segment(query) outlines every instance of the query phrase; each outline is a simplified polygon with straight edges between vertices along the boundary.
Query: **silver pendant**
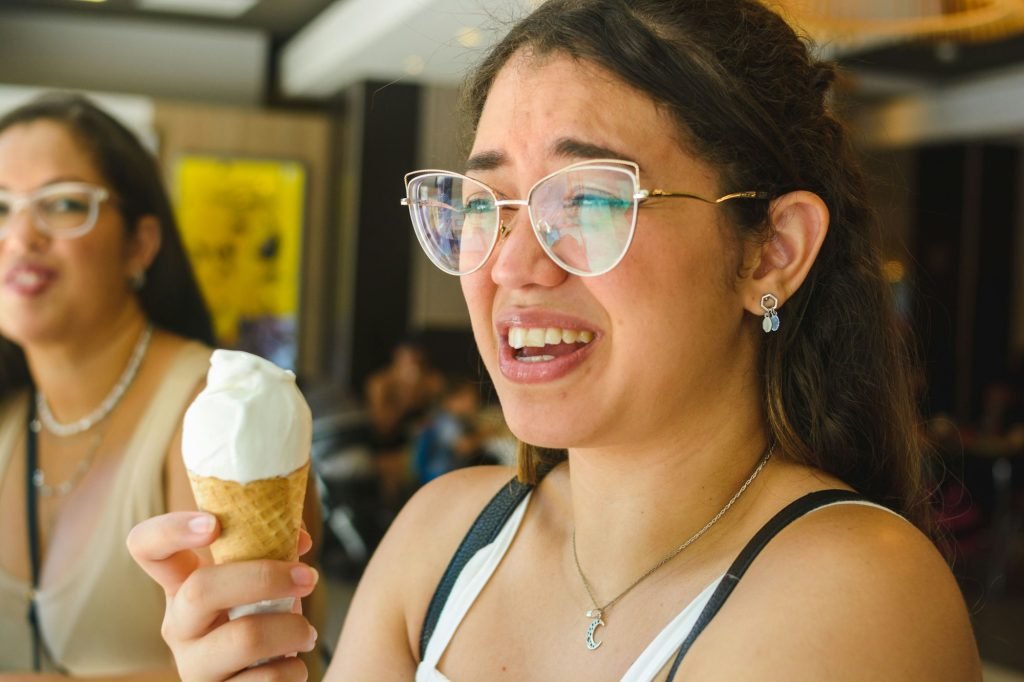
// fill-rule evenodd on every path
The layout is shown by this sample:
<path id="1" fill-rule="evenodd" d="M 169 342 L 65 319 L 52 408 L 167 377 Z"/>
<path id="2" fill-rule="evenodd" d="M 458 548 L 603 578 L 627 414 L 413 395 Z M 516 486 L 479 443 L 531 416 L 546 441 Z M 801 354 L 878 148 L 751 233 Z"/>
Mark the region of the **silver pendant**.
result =
<path id="1" fill-rule="evenodd" d="M 605 624 L 601 617 L 602 613 L 600 609 L 595 609 L 586 612 L 586 617 L 593 619 L 588 627 L 585 640 L 587 648 L 592 651 L 600 647 L 603 642 L 594 640 L 594 635 L 598 627 L 604 626 Z"/>

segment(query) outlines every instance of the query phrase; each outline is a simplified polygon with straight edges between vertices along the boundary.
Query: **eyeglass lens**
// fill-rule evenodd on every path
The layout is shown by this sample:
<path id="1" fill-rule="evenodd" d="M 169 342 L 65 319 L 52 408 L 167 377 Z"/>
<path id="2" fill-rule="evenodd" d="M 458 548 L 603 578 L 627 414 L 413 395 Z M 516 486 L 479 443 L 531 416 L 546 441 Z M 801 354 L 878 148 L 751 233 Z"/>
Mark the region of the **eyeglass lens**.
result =
<path id="1" fill-rule="evenodd" d="M 633 197 L 636 190 L 635 176 L 625 169 L 599 166 L 566 169 L 547 178 L 533 188 L 528 198 L 531 221 L 536 235 L 546 253 L 565 270 L 580 274 L 600 274 L 615 266 L 628 248 L 636 216 L 637 205 Z M 417 235 L 431 259 L 445 271 L 455 274 L 467 273 L 480 266 L 493 248 L 499 228 L 499 214 L 494 193 L 481 183 L 452 174 L 430 173 L 411 179 L 409 187 L 409 197 Z"/>
<path id="2" fill-rule="evenodd" d="M 101 198 L 98 194 L 85 188 L 53 188 L 53 191 L 42 191 L 28 198 L 27 207 L 38 228 L 56 237 L 74 237 L 83 234 L 91 228 L 95 220 Z M 0 236 L 22 203 L 12 197 L 0 194 Z"/>
<path id="3" fill-rule="evenodd" d="M 459 274 L 471 271 L 483 263 L 493 246 L 499 226 L 498 211 L 494 194 L 484 185 L 460 176 L 443 173 L 431 173 L 416 177 L 410 182 L 408 190 L 414 225 L 422 246 L 434 262 L 445 271 L 455 274 Z"/>

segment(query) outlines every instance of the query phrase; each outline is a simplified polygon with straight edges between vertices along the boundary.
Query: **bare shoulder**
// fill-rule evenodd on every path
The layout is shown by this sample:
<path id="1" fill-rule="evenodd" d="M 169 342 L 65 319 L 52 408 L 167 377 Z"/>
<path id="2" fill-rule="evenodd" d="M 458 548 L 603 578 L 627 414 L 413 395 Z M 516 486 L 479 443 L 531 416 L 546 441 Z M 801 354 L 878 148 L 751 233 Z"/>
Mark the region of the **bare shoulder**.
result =
<path id="1" fill-rule="evenodd" d="M 697 679 L 822 680 L 921 680 L 963 682 L 981 679 L 978 655 L 963 598 L 947 564 L 930 540 L 910 523 L 887 511 L 866 505 L 844 504 L 817 510 L 792 523 L 766 546 L 692 651 L 687 664 Z"/>
<path id="2" fill-rule="evenodd" d="M 370 561 L 352 600 L 328 679 L 363 679 L 365 675 L 380 680 L 409 680 L 418 660 L 418 639 L 430 600 L 449 562 L 469 528 L 487 503 L 513 476 L 511 469 L 504 467 L 470 467 L 441 477 L 420 489 L 403 508 Z"/>
<path id="3" fill-rule="evenodd" d="M 508 467 L 484 466 L 461 469 L 434 480 L 419 490 L 404 507 L 388 532 L 378 551 L 379 559 L 398 560 L 403 580 L 412 588 L 408 594 L 408 619 L 418 633 L 426 608 L 440 578 L 460 543 L 476 518 L 490 500 L 514 475 Z"/>
<path id="4" fill-rule="evenodd" d="M 181 412 L 177 417 L 178 425 L 169 443 L 165 456 L 165 494 L 167 511 L 192 510 L 196 508 L 181 453 L 182 431 L 181 421 L 184 415 L 184 411 L 205 387 L 205 373 L 198 376 L 187 399 L 181 406 Z M 209 352 L 213 352 L 204 345 L 167 332 L 161 332 L 160 339 L 162 346 L 158 365 L 159 375 L 156 383 L 161 383 L 178 353 L 188 347 L 197 347 Z M 156 393 L 156 385 L 150 391 Z"/>

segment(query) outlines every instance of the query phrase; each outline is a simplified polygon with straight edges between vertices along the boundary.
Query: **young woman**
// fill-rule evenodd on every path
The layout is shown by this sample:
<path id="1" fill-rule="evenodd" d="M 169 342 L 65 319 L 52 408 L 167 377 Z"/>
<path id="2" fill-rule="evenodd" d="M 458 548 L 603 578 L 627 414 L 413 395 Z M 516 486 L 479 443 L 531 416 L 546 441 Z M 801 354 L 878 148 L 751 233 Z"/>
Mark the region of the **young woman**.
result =
<path id="1" fill-rule="evenodd" d="M 125 536 L 139 521 L 169 510 L 195 509 L 180 453 L 180 423 L 185 408 L 203 384 L 213 336 L 210 319 L 182 247 L 156 162 L 124 127 L 83 97 L 57 94 L 39 98 L 0 118 L 0 557 L 0 681 L 84 678 L 176 680 L 172 657 L 160 634 L 164 602 L 162 593 L 133 562 L 124 545 Z"/>
<path id="2" fill-rule="evenodd" d="M 354 598 L 328 680 L 386 680 L 978 680 L 981 672 L 964 605 L 952 575 L 926 535 L 929 514 L 905 358 L 879 262 L 878 239 L 842 130 L 826 106 L 832 70 L 809 57 L 806 47 L 779 17 L 750 0 L 549 0 L 511 31 L 470 79 L 466 93 L 475 139 L 463 170 L 410 173 L 407 198 L 417 235 L 434 263 L 461 277 L 477 343 L 511 429 L 523 441 L 515 481 L 501 468 L 466 469 L 437 480 L 413 497 L 380 546 Z M 215 531 L 188 532 L 202 517 L 172 514 L 142 524 L 129 540 L 133 553 L 169 594 L 166 635 L 183 676 L 191 680 L 256 679 L 248 663 L 309 646 L 309 626 L 298 616 L 222 625 L 223 608 L 253 599 L 306 593 L 308 577 L 287 563 L 198 568 L 191 550 L 209 544 Z M 282 679 L 302 679 L 301 666 L 286 658 L 269 664 Z"/>

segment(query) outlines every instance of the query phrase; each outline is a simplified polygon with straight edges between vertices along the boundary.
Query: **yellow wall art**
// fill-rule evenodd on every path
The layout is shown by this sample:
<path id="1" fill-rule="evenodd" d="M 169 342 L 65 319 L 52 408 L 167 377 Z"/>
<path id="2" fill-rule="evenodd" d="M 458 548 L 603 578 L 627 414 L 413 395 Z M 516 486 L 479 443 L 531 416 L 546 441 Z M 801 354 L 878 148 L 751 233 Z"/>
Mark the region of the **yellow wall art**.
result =
<path id="1" fill-rule="evenodd" d="M 214 320 L 218 345 L 244 350 L 266 357 L 284 368 L 294 368 L 296 360 L 301 254 L 305 188 L 305 170 L 299 162 L 198 155 L 180 156 L 175 168 L 176 209 L 185 246 Z"/>

